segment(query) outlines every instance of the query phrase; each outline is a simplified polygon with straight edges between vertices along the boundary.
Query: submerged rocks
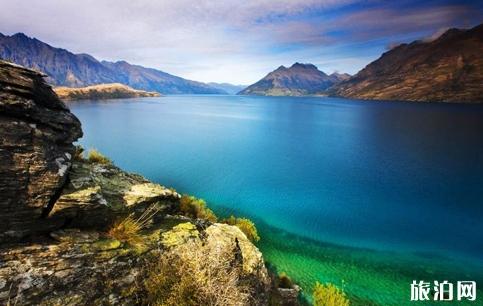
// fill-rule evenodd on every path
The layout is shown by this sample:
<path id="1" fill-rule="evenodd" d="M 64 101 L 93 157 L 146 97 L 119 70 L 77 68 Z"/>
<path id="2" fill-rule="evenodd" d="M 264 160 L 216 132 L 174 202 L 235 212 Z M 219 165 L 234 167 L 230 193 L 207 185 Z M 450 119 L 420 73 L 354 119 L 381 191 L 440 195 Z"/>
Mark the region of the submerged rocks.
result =
<path id="1" fill-rule="evenodd" d="M 0 60 L 0 217 L 0 241 L 15 240 L 34 233 L 52 229 L 52 224 L 41 219 L 51 208 L 67 179 L 67 172 L 71 165 L 71 159 L 74 149 L 72 142 L 79 138 L 82 134 L 80 122 L 57 97 L 50 87 L 44 82 L 42 74 Z"/>

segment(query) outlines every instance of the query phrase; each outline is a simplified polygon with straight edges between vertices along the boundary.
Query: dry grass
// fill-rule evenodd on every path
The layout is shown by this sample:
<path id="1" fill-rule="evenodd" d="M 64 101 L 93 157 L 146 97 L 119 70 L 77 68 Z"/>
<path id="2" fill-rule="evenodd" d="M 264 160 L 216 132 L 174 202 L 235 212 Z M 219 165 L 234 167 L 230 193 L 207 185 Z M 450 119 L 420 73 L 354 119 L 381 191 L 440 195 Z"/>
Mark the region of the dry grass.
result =
<path id="1" fill-rule="evenodd" d="M 145 287 L 148 293 L 148 305 L 176 306 L 181 305 L 207 305 L 211 306 L 232 305 L 249 305 L 252 300 L 250 287 L 238 278 L 242 273 L 241 262 L 238 262 L 233 251 L 220 248 L 214 249 L 195 241 L 191 241 L 179 246 L 167 250 L 149 270 L 148 277 L 145 281 Z"/>
<path id="2" fill-rule="evenodd" d="M 321 284 L 317 282 L 314 288 L 313 297 L 314 302 L 314 306 L 349 306 L 350 302 L 343 291 L 334 285 L 329 283 L 327 284 Z"/>
<path id="3" fill-rule="evenodd" d="M 145 243 L 140 233 L 151 222 L 152 218 L 160 209 L 157 205 L 152 205 L 144 211 L 142 215 L 137 218 L 134 218 L 133 214 L 128 216 L 119 222 L 114 224 L 109 230 L 107 234 L 110 237 L 129 244 L 133 246 L 141 246 Z"/>
<path id="4" fill-rule="evenodd" d="M 91 149 L 88 154 L 88 160 L 93 163 L 98 163 L 108 165 L 112 164 L 112 161 L 108 158 L 103 155 L 98 151 L 95 149 Z"/>

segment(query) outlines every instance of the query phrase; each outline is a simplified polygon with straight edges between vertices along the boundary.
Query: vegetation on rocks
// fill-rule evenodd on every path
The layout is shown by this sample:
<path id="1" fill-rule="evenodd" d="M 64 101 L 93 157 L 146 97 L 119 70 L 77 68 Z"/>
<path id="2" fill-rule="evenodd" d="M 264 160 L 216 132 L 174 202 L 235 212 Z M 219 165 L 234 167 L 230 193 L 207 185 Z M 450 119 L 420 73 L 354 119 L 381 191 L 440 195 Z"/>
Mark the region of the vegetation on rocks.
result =
<path id="1" fill-rule="evenodd" d="M 209 247 L 193 240 L 171 248 L 163 253 L 163 256 L 150 266 L 148 276 L 144 283 L 147 293 L 147 300 L 150 305 L 163 305 L 168 306 L 187 305 L 248 305 L 251 298 L 251 287 L 240 278 L 242 271 L 241 265 L 237 260 L 236 254 L 232 250 Z"/>
<path id="2" fill-rule="evenodd" d="M 95 149 L 91 149 L 88 154 L 88 160 L 93 163 L 98 163 L 108 165 L 108 164 L 112 164 L 112 161 L 108 158 Z"/>
<path id="3" fill-rule="evenodd" d="M 285 272 L 281 272 L 278 277 L 278 287 L 281 288 L 292 288 L 294 285 L 293 281 L 291 279 Z"/>
<path id="4" fill-rule="evenodd" d="M 317 282 L 314 288 L 313 295 L 314 306 L 349 306 L 350 302 L 343 291 L 334 285 L 329 283 L 327 284 L 321 284 Z"/>
<path id="5" fill-rule="evenodd" d="M 144 241 L 139 232 L 144 229 L 151 221 L 153 216 L 161 210 L 157 205 L 152 205 L 147 209 L 137 218 L 135 218 L 133 213 L 128 216 L 122 220 L 116 223 L 112 226 L 108 232 L 108 236 L 129 244 L 132 246 L 137 246 L 139 247 L 143 245 Z"/>
<path id="6" fill-rule="evenodd" d="M 254 242 L 258 242 L 260 239 L 256 228 L 254 223 L 250 220 L 246 218 L 237 218 L 232 215 L 228 218 L 224 220 L 223 219 L 223 223 L 236 226 L 245 234 L 250 241 Z"/>
<path id="7" fill-rule="evenodd" d="M 216 222 L 217 218 L 211 209 L 208 208 L 205 201 L 201 199 L 198 199 L 192 196 L 183 195 L 180 200 L 179 208 L 181 213 L 191 218 L 200 219 L 204 219 L 212 222 Z"/>

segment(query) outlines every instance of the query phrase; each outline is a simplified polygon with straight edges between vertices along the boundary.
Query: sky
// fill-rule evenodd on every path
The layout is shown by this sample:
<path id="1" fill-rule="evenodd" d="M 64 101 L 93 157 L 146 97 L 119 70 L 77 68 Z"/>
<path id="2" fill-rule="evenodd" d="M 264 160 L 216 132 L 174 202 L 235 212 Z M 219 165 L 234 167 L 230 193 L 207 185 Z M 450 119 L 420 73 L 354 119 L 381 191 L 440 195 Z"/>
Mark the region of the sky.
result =
<path id="1" fill-rule="evenodd" d="M 101 60 L 115 61 L 119 60 L 154 68 L 189 79 L 205 82 L 226 82 L 245 85 L 253 83 L 281 65 L 289 66 L 296 62 L 315 64 L 321 70 L 327 73 L 338 72 L 355 73 L 395 45 L 419 39 L 433 39 L 450 27 L 469 28 L 483 22 L 483 1 L 439 1 L 321 0 L 148 0 L 0 0 L 0 32 L 6 35 L 22 32 L 56 47 L 60 47 L 75 53 L 87 53 Z"/>

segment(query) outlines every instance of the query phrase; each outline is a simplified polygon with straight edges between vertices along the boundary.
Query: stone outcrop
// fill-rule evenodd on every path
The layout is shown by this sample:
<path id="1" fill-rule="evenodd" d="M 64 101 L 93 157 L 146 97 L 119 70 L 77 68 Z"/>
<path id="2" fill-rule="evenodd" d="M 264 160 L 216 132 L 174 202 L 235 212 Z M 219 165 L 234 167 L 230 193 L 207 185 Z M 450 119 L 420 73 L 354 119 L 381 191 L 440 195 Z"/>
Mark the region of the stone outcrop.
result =
<path id="1" fill-rule="evenodd" d="M 149 268 L 176 246 L 190 247 L 193 241 L 207 249 L 208 254 L 228 253 L 237 260 L 230 264 L 238 266 L 240 282 L 248 281 L 252 295 L 250 305 L 266 305 L 273 288 L 261 253 L 238 228 L 224 224 L 212 223 L 206 220 L 194 219 L 179 215 L 180 196 L 176 191 L 151 182 L 139 175 L 124 172 L 107 161 L 87 160 L 78 155 L 72 144 L 82 134 L 79 122 L 44 82 L 41 74 L 0 61 L 0 135 L 1 139 L 0 150 L 2 161 L 0 165 L 0 227 L 1 231 L 0 254 L 0 305 L 144 305 L 149 294 L 145 281 L 150 274 Z M 113 234 L 113 229 L 121 228 L 126 220 L 143 225 L 133 232 L 125 231 L 120 235 Z"/>
<path id="2" fill-rule="evenodd" d="M 44 82 L 42 74 L 14 65 L 0 61 L 0 217 L 0 241 L 18 239 L 36 232 L 40 232 L 52 229 L 51 224 L 42 218 L 48 213 L 65 183 L 67 178 L 74 149 L 72 142 L 79 138 L 82 134 L 80 122 L 57 97 L 50 87 Z"/>

